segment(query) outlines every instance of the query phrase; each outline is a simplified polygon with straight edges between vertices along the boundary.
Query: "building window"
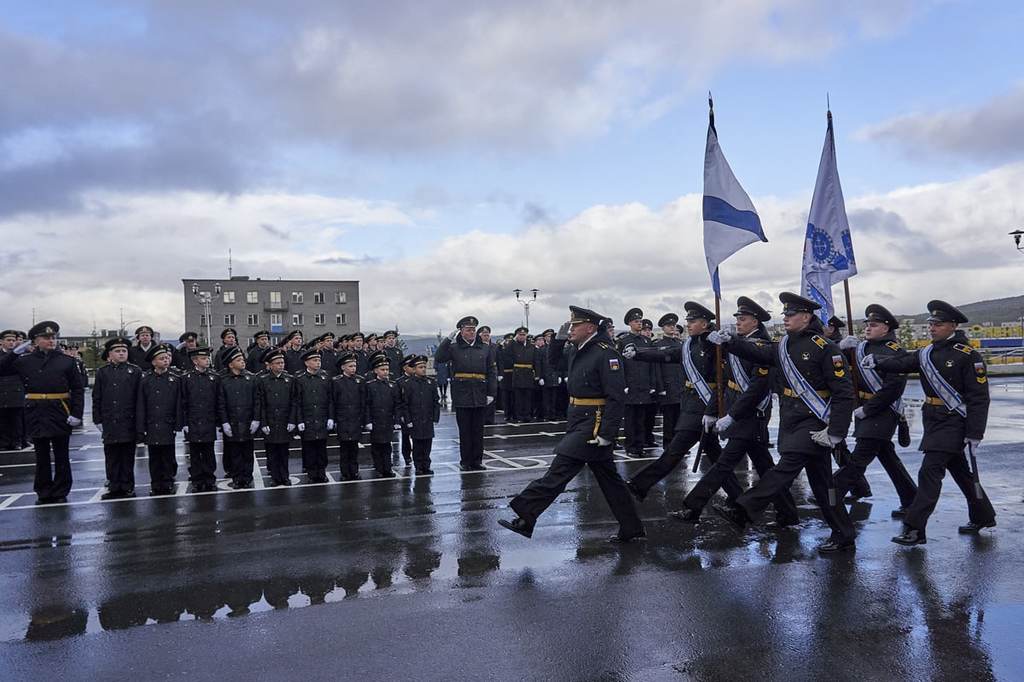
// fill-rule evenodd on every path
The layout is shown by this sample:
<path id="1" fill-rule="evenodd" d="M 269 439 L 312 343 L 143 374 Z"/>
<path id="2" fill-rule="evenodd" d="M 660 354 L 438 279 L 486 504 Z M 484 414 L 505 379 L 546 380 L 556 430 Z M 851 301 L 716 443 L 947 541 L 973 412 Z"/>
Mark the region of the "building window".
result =
<path id="1" fill-rule="evenodd" d="M 314 304 L 321 304 L 325 303 L 325 296 L 324 292 L 314 292 Z"/>
<path id="2" fill-rule="evenodd" d="M 314 325 L 322 326 L 325 325 L 325 315 L 322 313 L 316 313 L 314 316 Z"/>
<path id="3" fill-rule="evenodd" d="M 259 325 L 259 315 L 257 314 L 251 313 L 247 315 L 247 326 L 254 327 Z"/>
<path id="4" fill-rule="evenodd" d="M 278 291 L 269 291 L 270 303 L 271 307 L 280 308 L 282 304 L 282 292 Z"/>
<path id="5" fill-rule="evenodd" d="M 223 303 L 228 304 L 235 304 L 235 291 L 223 291 Z"/>
<path id="6" fill-rule="evenodd" d="M 224 326 L 231 326 L 235 325 L 235 314 L 224 314 Z"/>
<path id="7" fill-rule="evenodd" d="M 279 327 L 283 325 L 283 317 L 281 313 L 270 313 L 270 325 L 273 327 Z"/>
<path id="8" fill-rule="evenodd" d="M 291 302 L 294 304 L 303 304 L 303 292 L 299 291 L 292 291 L 291 294 Z"/>
<path id="9" fill-rule="evenodd" d="M 336 325 L 343 326 L 347 325 L 347 314 L 343 313 L 339 314 L 336 314 Z"/>
<path id="10" fill-rule="evenodd" d="M 292 316 L 292 325 L 298 327 L 296 326 L 301 326 L 304 324 L 303 319 L 303 313 L 294 313 Z"/>
<path id="11" fill-rule="evenodd" d="M 256 304 L 259 302 L 258 297 L 258 291 L 248 291 L 246 294 L 246 300 L 247 304 Z"/>
<path id="12" fill-rule="evenodd" d="M 335 294 L 335 303 L 339 304 L 343 304 L 347 303 L 347 296 L 346 292 L 342 291 L 336 291 Z"/>

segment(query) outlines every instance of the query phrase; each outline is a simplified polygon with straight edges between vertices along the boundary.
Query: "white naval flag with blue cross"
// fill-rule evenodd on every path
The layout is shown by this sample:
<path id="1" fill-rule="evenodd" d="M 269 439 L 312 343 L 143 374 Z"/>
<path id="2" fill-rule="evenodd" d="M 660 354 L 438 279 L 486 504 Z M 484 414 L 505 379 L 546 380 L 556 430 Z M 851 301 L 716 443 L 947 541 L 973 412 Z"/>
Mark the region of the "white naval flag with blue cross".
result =
<path id="1" fill-rule="evenodd" d="M 719 145 L 714 122 L 713 108 L 710 113 L 706 147 L 704 170 L 703 223 L 704 246 L 707 264 L 716 296 L 720 296 L 719 266 L 730 256 L 745 246 L 758 241 L 767 242 L 759 217 L 749 197 L 734 175 Z"/>
<path id="2" fill-rule="evenodd" d="M 831 290 L 833 285 L 855 275 L 857 271 L 852 242 L 836 161 L 832 116 L 830 110 L 827 115 L 828 125 L 809 214 L 805 240 L 801 277 L 801 291 L 802 295 L 821 304 L 818 314 L 825 322 L 835 313 Z"/>

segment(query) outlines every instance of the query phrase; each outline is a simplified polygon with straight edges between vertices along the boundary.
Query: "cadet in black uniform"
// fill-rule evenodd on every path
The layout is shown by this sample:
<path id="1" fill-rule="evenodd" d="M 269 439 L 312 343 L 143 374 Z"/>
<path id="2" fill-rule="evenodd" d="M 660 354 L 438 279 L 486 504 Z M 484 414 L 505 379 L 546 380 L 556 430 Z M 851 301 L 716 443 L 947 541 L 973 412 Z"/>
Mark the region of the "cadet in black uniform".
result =
<path id="1" fill-rule="evenodd" d="M 84 388 L 74 360 L 56 349 L 59 325 L 52 321 L 43 321 L 33 326 L 28 333 L 29 340 L 22 343 L 11 352 L 0 355 L 0 375 L 16 375 L 21 377 L 24 386 L 26 399 L 25 420 L 26 433 L 33 443 L 36 457 L 34 489 L 38 497 L 37 504 L 64 503 L 73 483 L 69 455 L 69 441 L 72 428 L 81 425 L 84 407 Z"/>
<path id="2" fill-rule="evenodd" d="M 892 512 L 894 518 L 902 518 L 917 493 L 917 486 L 897 455 L 892 439 L 903 417 L 902 397 L 906 384 L 906 377 L 893 373 L 880 376 L 872 369 L 860 369 L 859 406 L 854 412 L 854 434 L 856 445 L 849 459 L 834 476 L 837 493 L 841 499 L 863 476 L 868 465 L 877 457 L 891 480 L 900 499 L 900 507 Z M 868 355 L 876 355 L 876 360 L 883 357 L 903 357 L 906 353 L 896 340 L 895 330 L 899 327 L 898 321 L 887 309 L 877 303 L 866 307 L 865 340 L 861 341 L 851 336 L 844 338 L 840 343 L 840 348 L 853 353 L 857 361 Z"/>
<path id="3" fill-rule="evenodd" d="M 269 371 L 260 375 L 257 380 L 257 399 L 266 454 L 267 470 L 271 477 L 271 486 L 288 486 L 292 484 L 289 473 L 289 448 L 296 426 L 299 421 L 296 386 L 297 380 L 291 375 L 285 372 L 284 352 L 279 349 L 268 349 L 260 359 L 260 365 L 269 365 Z"/>
<path id="4" fill-rule="evenodd" d="M 827 322 L 823 336 L 830 341 L 840 344 L 843 338 L 843 331 L 848 325 L 842 320 L 833 314 Z M 870 485 L 865 477 L 862 475 L 848 486 L 852 498 L 860 498 L 871 497 L 872 493 Z M 836 460 L 840 467 L 846 467 L 851 462 L 851 454 L 844 438 L 835 448 L 833 452 Z M 848 363 L 852 362 L 852 355 L 846 358 Z"/>
<path id="5" fill-rule="evenodd" d="M 107 340 L 100 357 L 108 363 L 97 369 L 92 394 L 92 419 L 102 436 L 108 490 L 100 499 L 114 499 L 134 496 L 135 481 L 134 476 L 137 431 L 136 418 L 136 405 L 139 383 L 142 376 L 142 370 L 128 361 L 128 353 L 131 343 L 128 339 L 118 337 Z"/>
<path id="6" fill-rule="evenodd" d="M 513 377 L 513 364 L 512 345 L 514 334 L 508 333 L 502 339 L 498 347 L 498 354 L 496 360 L 498 373 L 497 378 L 501 399 L 501 408 L 504 414 L 506 423 L 513 422 L 515 418 L 515 412 L 514 401 L 515 393 Z"/>
<path id="7" fill-rule="evenodd" d="M 438 363 L 435 358 L 435 370 L 441 398 L 443 404 L 447 404 L 447 393 L 450 380 L 450 369 L 447 363 Z M 491 341 L 491 327 L 483 325 L 477 329 L 477 334 L 482 343 L 490 349 L 496 363 L 499 356 L 500 347 Z M 484 421 L 485 425 L 492 425 L 496 423 L 496 411 L 499 406 L 500 389 L 495 400 L 488 404 L 486 408 Z M 500 367 L 498 369 L 500 378 Z"/>
<path id="8" fill-rule="evenodd" d="M 826 553 L 854 549 L 855 531 L 845 507 L 835 494 L 829 451 L 846 436 L 854 407 L 854 397 L 847 364 L 838 346 L 823 337 L 821 324 L 814 312 L 820 307 L 818 303 L 785 291 L 781 296 L 786 334 L 774 347 L 758 346 L 744 339 L 720 332 L 709 334 L 711 343 L 725 343 L 730 353 L 759 365 L 777 367 L 776 390 L 780 390 L 779 462 L 762 476 L 756 485 L 736 499 L 734 508 L 716 508 L 724 517 L 742 527 L 789 487 L 801 470 L 805 470 L 814 497 L 832 532 L 829 540 L 818 547 L 819 552 Z"/>
<path id="9" fill-rule="evenodd" d="M 662 447 L 666 448 L 674 436 L 675 428 L 679 417 L 684 388 L 685 374 L 681 363 L 664 363 L 657 366 L 659 374 L 657 397 L 657 405 L 662 415 Z M 662 338 L 652 344 L 654 348 L 663 353 L 674 355 L 681 352 L 682 342 L 679 338 L 678 314 L 668 313 L 659 319 L 658 324 L 663 332 Z"/>
<path id="10" fill-rule="evenodd" d="M 391 468 L 391 437 L 394 429 L 399 428 L 402 420 L 400 399 L 397 387 L 389 378 L 389 362 L 386 354 L 380 353 L 372 357 L 371 363 L 375 378 L 366 383 L 367 414 L 369 421 L 367 428 L 370 432 L 371 455 L 378 476 L 388 478 L 397 476 Z"/>
<path id="11" fill-rule="evenodd" d="M 396 346 L 398 332 L 395 330 L 386 330 L 382 336 L 383 344 L 382 350 L 388 359 L 389 363 L 389 378 L 393 381 L 397 380 L 402 374 L 403 356 L 401 349 Z"/>
<path id="12" fill-rule="evenodd" d="M 555 456 L 546 474 L 529 485 L 509 503 L 517 517 L 511 520 L 500 519 L 499 524 L 528 538 L 532 535 L 537 520 L 584 466 L 589 467 L 619 524 L 619 531 L 609 539 L 614 542 L 626 543 L 646 536 L 629 493 L 615 466 L 612 453 L 622 417 L 625 385 L 622 359 L 603 329 L 604 317 L 590 310 L 570 306 L 571 320 L 563 326 L 549 350 L 554 357 L 566 352 L 569 356 L 569 382 L 570 404 L 565 434 L 555 448 Z"/>
<path id="13" fill-rule="evenodd" d="M 26 444 L 23 426 L 24 419 L 25 395 L 24 385 L 20 377 L 16 375 L 0 376 L 0 450 L 17 450 L 23 448 Z M 0 356 L 12 353 L 19 342 L 19 332 L 15 330 L 5 330 L 0 335 Z"/>
<path id="14" fill-rule="evenodd" d="M 494 354 L 476 335 L 477 317 L 468 316 L 459 320 L 456 331 L 440 342 L 435 356 L 436 362 L 449 362 L 451 366 L 451 384 L 452 406 L 455 411 L 459 433 L 460 467 L 463 471 L 474 471 L 483 470 L 483 427 L 487 406 L 493 402 L 497 386 L 497 372 Z"/>
<path id="15" fill-rule="evenodd" d="M 253 336 L 254 345 L 248 350 L 246 362 L 246 368 L 250 373 L 258 374 L 265 369 L 265 364 L 263 358 L 270 348 L 270 333 L 266 330 L 259 330 Z"/>
<path id="16" fill-rule="evenodd" d="M 401 410 L 403 423 L 408 429 L 412 442 L 412 457 L 417 475 L 429 475 L 435 473 L 430 469 L 431 461 L 430 457 L 434 435 L 434 425 L 440 420 L 440 407 L 439 394 L 435 380 L 427 376 L 427 357 L 422 355 L 413 356 L 412 365 L 415 373 L 400 385 Z"/>
<path id="17" fill-rule="evenodd" d="M 357 332 L 351 335 L 351 340 L 352 346 L 351 351 L 356 359 L 357 367 L 356 372 L 359 376 L 364 378 L 369 370 L 368 355 L 364 347 L 365 335 L 361 332 Z"/>
<path id="18" fill-rule="evenodd" d="M 677 347 L 657 348 L 645 346 L 626 346 L 626 355 L 642 367 L 644 363 L 681 363 L 686 377 L 680 412 L 673 437 L 657 460 L 642 469 L 626 483 L 639 500 L 643 500 L 654 485 L 667 476 L 679 465 L 687 451 L 698 442 L 703 442 L 704 453 L 710 461 L 716 462 L 721 451 L 717 437 L 710 433 L 717 416 L 715 348 L 706 340 L 716 315 L 699 303 L 688 301 L 684 305 L 689 336 L 686 342 Z M 742 489 L 732 472 L 721 484 L 730 501 L 739 495 Z"/>
<path id="19" fill-rule="evenodd" d="M 228 327 L 223 329 L 220 335 L 222 344 L 214 356 L 214 369 L 220 373 L 226 373 L 227 365 L 226 355 L 235 348 L 239 348 L 238 343 L 237 332 L 234 328 Z"/>
<path id="20" fill-rule="evenodd" d="M 315 346 L 303 354 L 304 371 L 296 377 L 296 396 L 298 428 L 302 445 L 303 468 L 307 473 L 311 482 L 324 483 L 328 481 L 326 471 L 328 463 L 327 448 L 327 437 L 334 428 L 333 411 L 331 405 L 330 379 L 321 369 L 321 355 Z"/>
<path id="21" fill-rule="evenodd" d="M 982 529 L 996 526 L 995 511 L 980 484 L 973 476 L 964 449 L 977 453 L 984 435 L 990 401 L 986 367 L 982 357 L 971 347 L 965 334 L 956 327 L 969 321 L 965 315 L 947 302 L 934 300 L 928 303 L 930 314 L 928 321 L 932 344 L 916 353 L 895 357 L 866 356 L 860 365 L 868 370 L 877 367 L 883 373 L 920 372 L 921 384 L 926 396 L 923 411 L 924 436 L 918 448 L 925 453 L 918 476 L 918 492 L 905 514 L 903 530 L 893 541 L 905 545 L 925 544 L 927 522 L 939 499 L 944 475 L 948 470 L 968 502 L 969 522 L 958 529 L 961 534 L 977 534 Z"/>
<path id="22" fill-rule="evenodd" d="M 155 495 L 173 494 L 177 465 L 175 454 L 175 434 L 183 425 L 181 402 L 181 379 L 169 371 L 174 349 L 168 344 L 158 344 L 149 351 L 147 358 L 153 369 L 144 373 L 139 385 L 136 409 L 136 419 L 138 439 L 146 444 L 151 482 L 151 493 Z"/>
<path id="23" fill-rule="evenodd" d="M 551 358 L 548 351 L 554 336 L 554 330 L 546 330 L 539 338 L 544 339 L 544 344 L 536 353 L 537 374 L 541 397 L 539 415 L 542 420 L 549 421 L 559 420 L 559 416 L 556 405 L 559 385 L 558 358 Z"/>
<path id="24" fill-rule="evenodd" d="M 335 350 L 335 335 L 331 332 L 326 332 L 320 336 L 318 341 L 321 358 L 321 371 L 325 373 L 329 379 L 334 377 L 338 373 L 337 358 L 338 356 Z"/>
<path id="25" fill-rule="evenodd" d="M 334 425 L 338 436 L 340 455 L 340 474 L 343 481 L 360 479 L 358 461 L 359 441 L 365 424 L 369 422 L 366 412 L 366 381 L 358 372 L 358 363 L 355 351 L 341 354 L 338 361 L 341 372 L 331 381 Z"/>
<path id="26" fill-rule="evenodd" d="M 218 422 L 219 376 L 211 369 L 212 353 L 210 347 L 195 347 L 188 352 L 193 368 L 183 376 L 181 385 L 183 421 L 182 431 L 189 457 L 189 477 L 194 492 L 210 492 L 216 490 L 216 469 L 215 446 Z"/>
<path id="27" fill-rule="evenodd" d="M 647 405 L 653 404 L 658 380 L 657 368 L 653 365 L 636 361 L 632 353 L 624 353 L 624 372 L 626 385 L 624 433 L 625 437 L 624 448 L 628 455 L 643 456 L 646 443 L 645 434 Z M 649 346 L 649 340 L 641 334 L 643 314 L 640 308 L 632 308 L 625 314 L 624 321 L 629 327 L 629 332 L 622 335 L 617 344 L 620 353 L 631 347 L 638 350 Z"/>
<path id="28" fill-rule="evenodd" d="M 509 351 L 512 362 L 511 387 L 515 393 L 512 398 L 513 412 L 512 421 L 516 423 L 524 423 L 532 421 L 534 378 L 534 359 L 537 349 L 527 340 L 528 328 L 521 326 L 516 329 L 513 340 L 509 343 Z"/>
<path id="29" fill-rule="evenodd" d="M 298 375 L 305 371 L 305 364 L 302 358 L 304 354 L 302 333 L 298 330 L 293 330 L 283 339 L 283 344 L 285 359 L 285 371 L 293 375 Z"/>
<path id="30" fill-rule="evenodd" d="M 245 356 L 242 350 L 236 346 L 228 350 L 223 357 L 227 369 L 221 376 L 219 398 L 217 404 L 218 415 L 223 435 L 223 464 L 226 474 L 232 481 L 229 485 L 233 488 L 253 488 L 254 450 L 254 435 L 260 427 L 260 414 L 256 392 L 257 382 L 256 377 L 245 369 Z"/>
<path id="31" fill-rule="evenodd" d="M 771 414 L 771 375 L 768 367 L 730 355 L 724 369 L 728 387 L 724 395 L 727 412 L 715 424 L 715 431 L 729 440 L 714 464 L 685 497 L 682 510 L 669 514 L 677 519 L 689 522 L 697 522 L 703 509 L 723 483 L 734 476 L 735 467 L 745 456 L 749 457 L 760 477 L 775 465 L 768 448 L 769 437 L 768 424 Z M 770 320 L 770 314 L 750 298 L 740 297 L 737 301 L 737 311 L 734 315 L 738 336 L 759 347 L 770 348 L 771 341 L 763 322 Z M 781 526 L 793 525 L 799 522 L 796 504 L 787 488 L 773 500 L 777 524 Z"/>
<path id="32" fill-rule="evenodd" d="M 409 354 L 403 358 L 401 365 L 402 375 L 395 380 L 396 384 L 401 394 L 403 386 L 412 377 L 416 375 L 416 360 L 418 356 L 414 354 Z M 400 439 L 401 453 L 406 465 L 412 464 L 413 460 L 412 456 L 413 446 L 411 434 L 411 430 L 404 420 L 401 425 Z"/>
<path id="33" fill-rule="evenodd" d="M 144 371 L 148 371 L 151 367 L 146 359 L 148 352 L 153 348 L 155 344 L 153 340 L 154 333 L 152 328 L 147 325 L 142 325 L 137 328 L 134 333 L 136 343 L 130 347 L 128 361 L 133 364 L 139 367 Z"/>
<path id="34" fill-rule="evenodd" d="M 180 373 L 186 373 L 192 369 L 193 364 L 188 352 L 197 347 L 198 338 L 198 334 L 195 332 L 186 331 L 179 336 L 179 343 L 175 350 L 172 362 L 172 366 Z"/>
<path id="35" fill-rule="evenodd" d="M 654 375 L 654 391 L 651 395 L 651 402 L 644 408 L 644 442 L 645 448 L 652 448 L 658 446 L 653 436 L 660 403 L 660 395 L 663 390 L 661 367 L 656 367 Z M 653 345 L 653 322 L 645 317 L 641 322 L 641 335 L 647 340 L 649 344 Z"/>

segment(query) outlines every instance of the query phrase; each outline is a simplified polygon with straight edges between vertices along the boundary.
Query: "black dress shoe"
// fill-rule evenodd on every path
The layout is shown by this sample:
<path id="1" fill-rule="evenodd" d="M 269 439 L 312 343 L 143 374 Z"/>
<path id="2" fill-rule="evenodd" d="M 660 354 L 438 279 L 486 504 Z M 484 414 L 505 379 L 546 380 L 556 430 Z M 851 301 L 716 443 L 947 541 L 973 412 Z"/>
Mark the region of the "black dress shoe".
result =
<path id="1" fill-rule="evenodd" d="M 282 480 L 281 484 L 286 487 L 291 486 L 292 482 L 290 478 L 287 478 Z"/>
<path id="2" fill-rule="evenodd" d="M 460 470 L 464 472 L 473 470 L 472 465 L 464 464 L 460 464 L 459 466 Z"/>
<path id="3" fill-rule="evenodd" d="M 432 470 L 428 468 L 424 468 L 422 469 L 417 469 L 416 471 L 416 475 L 430 475 L 434 474 L 433 470 Z"/>
<path id="4" fill-rule="evenodd" d="M 100 499 L 103 500 L 120 499 L 124 494 L 120 491 L 110 491 L 103 494 Z"/>
<path id="5" fill-rule="evenodd" d="M 969 522 L 968 524 L 958 527 L 958 533 L 962 534 L 973 535 L 978 535 L 983 528 L 994 528 L 997 522 L 993 521 L 986 523 L 981 523 Z"/>
<path id="6" fill-rule="evenodd" d="M 35 505 L 39 506 L 44 505 L 50 504 L 53 502 L 51 498 L 45 497 L 40 497 L 35 501 Z"/>
<path id="7" fill-rule="evenodd" d="M 855 551 L 855 543 L 853 539 L 846 540 L 831 538 L 819 546 L 816 550 L 821 554 L 834 553 L 844 551 Z"/>
<path id="8" fill-rule="evenodd" d="M 906 514 L 907 508 L 901 505 L 899 508 L 892 510 L 891 514 L 891 518 L 896 519 L 900 519 L 904 518 Z"/>
<path id="9" fill-rule="evenodd" d="M 741 530 L 750 522 L 749 516 L 742 507 L 732 505 L 728 506 L 720 505 L 712 505 L 713 510 L 720 516 L 734 525 Z"/>
<path id="10" fill-rule="evenodd" d="M 475 464 L 470 466 L 470 470 L 475 471 L 485 471 L 486 467 L 481 464 Z"/>
<path id="11" fill-rule="evenodd" d="M 892 542 L 906 546 L 911 546 L 923 544 L 927 542 L 925 535 L 922 531 L 915 529 L 904 527 L 903 532 L 899 535 L 892 538 Z"/>
<path id="12" fill-rule="evenodd" d="M 695 524 L 699 522 L 701 514 L 701 510 L 697 510 L 686 507 L 684 509 L 673 511 L 668 514 L 669 517 L 680 521 Z"/>
<path id="13" fill-rule="evenodd" d="M 50 503 L 53 504 L 62 504 L 67 502 L 67 497 L 56 497 L 54 498 L 50 498 Z"/>
<path id="14" fill-rule="evenodd" d="M 774 523 L 776 527 L 790 527 L 799 525 L 800 521 L 799 517 L 782 517 L 776 516 Z"/>
<path id="15" fill-rule="evenodd" d="M 498 524 L 505 528 L 506 528 L 527 538 L 531 538 L 535 526 L 519 516 L 511 520 L 499 519 Z"/>
<path id="16" fill-rule="evenodd" d="M 646 540 L 647 536 L 645 530 L 640 530 L 639 532 L 631 535 L 626 535 L 616 534 L 611 536 L 607 541 L 613 544 L 628 544 L 644 540 Z"/>
<path id="17" fill-rule="evenodd" d="M 639 488 L 631 479 L 627 479 L 625 482 L 626 487 L 630 492 L 638 501 L 642 502 L 645 498 L 647 493 Z"/>

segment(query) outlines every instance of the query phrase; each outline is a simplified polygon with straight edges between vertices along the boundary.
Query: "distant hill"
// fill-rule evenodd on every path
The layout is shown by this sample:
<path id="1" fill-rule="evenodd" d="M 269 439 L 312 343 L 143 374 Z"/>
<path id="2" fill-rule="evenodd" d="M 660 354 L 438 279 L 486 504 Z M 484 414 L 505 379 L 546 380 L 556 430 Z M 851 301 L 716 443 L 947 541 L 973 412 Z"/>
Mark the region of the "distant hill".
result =
<path id="1" fill-rule="evenodd" d="M 1005 322 L 1018 322 L 1024 313 L 1024 296 L 1010 297 L 976 302 L 961 305 L 953 302 L 968 318 L 971 324 L 982 324 L 989 323 L 996 325 Z M 927 313 L 909 316 L 897 315 L 900 320 L 912 320 L 916 323 L 923 323 L 929 317 Z"/>

